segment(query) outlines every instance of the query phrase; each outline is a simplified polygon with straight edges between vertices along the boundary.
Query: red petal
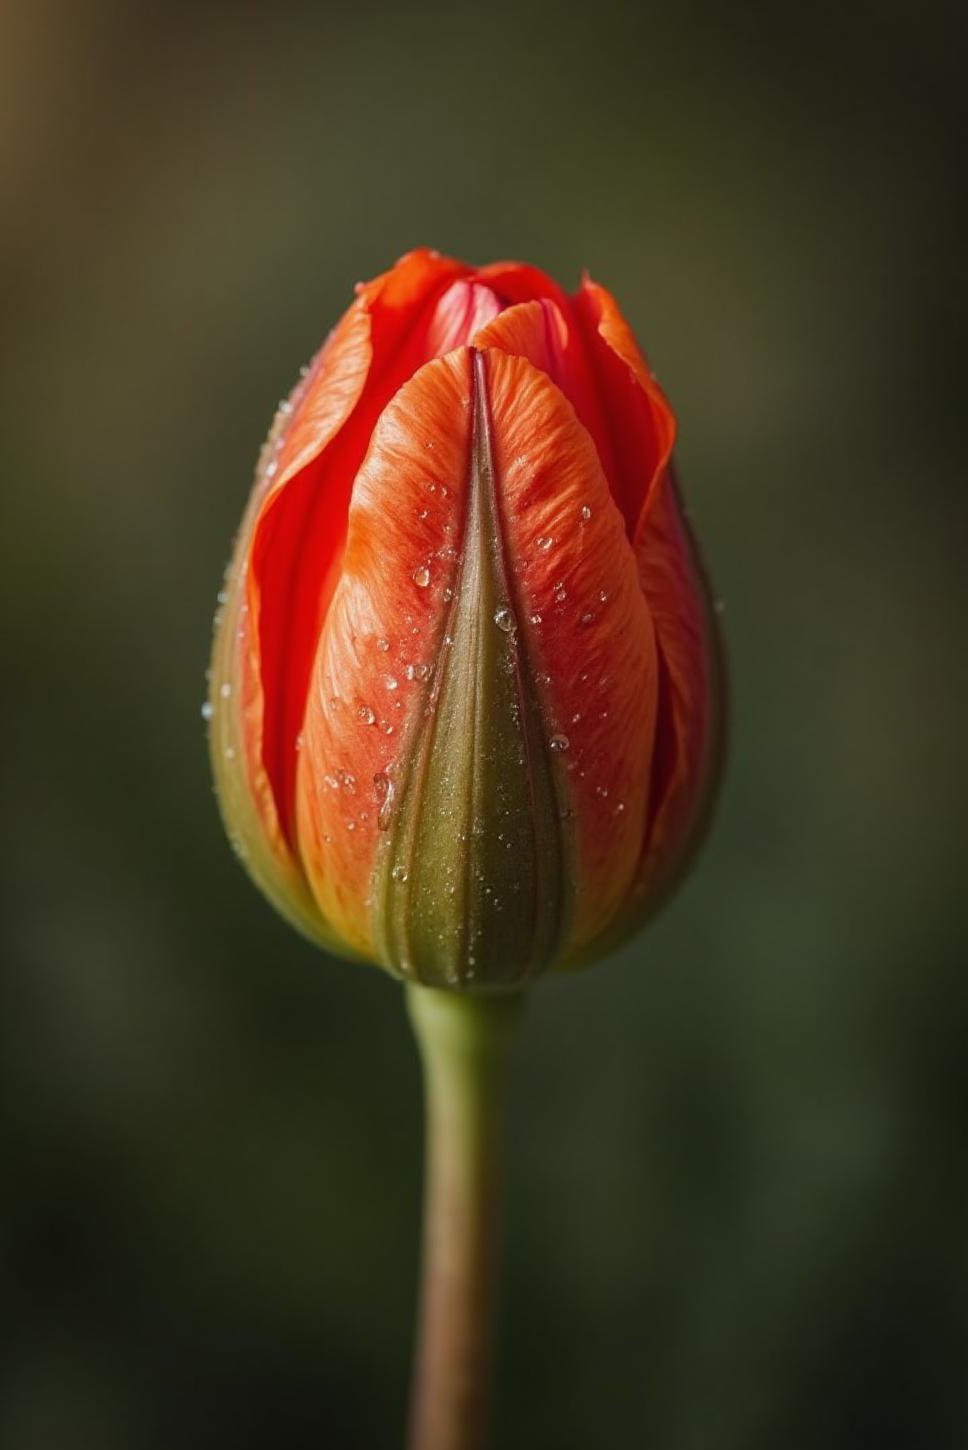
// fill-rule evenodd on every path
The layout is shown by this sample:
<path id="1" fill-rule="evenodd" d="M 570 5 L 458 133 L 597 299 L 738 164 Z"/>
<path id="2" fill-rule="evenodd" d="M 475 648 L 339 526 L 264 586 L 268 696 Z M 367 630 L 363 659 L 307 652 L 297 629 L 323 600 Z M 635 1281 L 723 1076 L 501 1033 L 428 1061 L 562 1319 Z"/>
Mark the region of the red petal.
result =
<path id="1" fill-rule="evenodd" d="M 637 524 L 650 491 L 671 456 L 675 435 L 675 419 L 667 400 L 651 374 L 630 329 L 610 293 L 587 278 L 572 303 L 572 312 L 583 335 L 611 441 L 612 468 L 609 477 L 614 497 L 625 518 L 629 538 L 634 540 Z"/>
<path id="2" fill-rule="evenodd" d="M 722 727 L 722 673 L 718 633 L 698 552 L 686 522 L 670 468 L 665 469 L 652 493 L 640 523 L 635 547 L 641 585 L 652 613 L 661 659 L 661 690 L 653 778 L 653 802 L 635 889 L 643 898 L 664 893 L 673 885 L 701 835 L 718 774 Z"/>
<path id="3" fill-rule="evenodd" d="M 612 487 L 624 512 L 638 565 L 640 582 L 654 622 L 660 662 L 660 694 L 650 812 L 633 894 L 645 907 L 673 884 L 699 834 L 716 783 L 721 732 L 719 645 L 705 575 L 672 478 L 671 456 L 675 435 L 675 419 L 612 296 L 603 288 L 586 280 L 575 304 L 603 385 L 617 463 Z"/>
<path id="4" fill-rule="evenodd" d="M 254 531 L 249 582 L 249 605 L 253 628 L 257 630 L 261 696 L 250 723 L 285 839 L 292 840 L 297 744 L 305 709 L 309 675 L 320 632 L 339 573 L 353 482 L 380 414 L 403 382 L 414 373 L 426 356 L 427 332 L 436 296 L 448 280 L 466 270 L 460 264 L 427 252 L 415 252 L 402 259 L 394 269 L 360 288 L 358 299 L 338 328 L 318 370 L 309 379 L 280 444 L 279 481 L 264 502 Z"/>
<path id="5" fill-rule="evenodd" d="M 581 333 L 571 320 L 567 303 L 542 298 L 513 305 L 480 331 L 473 339 L 477 347 L 496 347 L 509 354 L 524 357 L 551 378 L 568 399 L 595 443 L 606 479 L 610 477 L 614 468 L 610 431 L 600 401 L 598 388 L 589 368 L 585 345 Z"/>
<path id="6" fill-rule="evenodd" d="M 501 301 L 492 289 L 479 283 L 462 279 L 455 282 L 441 295 L 436 305 L 429 330 L 427 346 L 428 358 L 442 355 L 468 343 L 473 335 L 499 314 L 502 308 Z"/>

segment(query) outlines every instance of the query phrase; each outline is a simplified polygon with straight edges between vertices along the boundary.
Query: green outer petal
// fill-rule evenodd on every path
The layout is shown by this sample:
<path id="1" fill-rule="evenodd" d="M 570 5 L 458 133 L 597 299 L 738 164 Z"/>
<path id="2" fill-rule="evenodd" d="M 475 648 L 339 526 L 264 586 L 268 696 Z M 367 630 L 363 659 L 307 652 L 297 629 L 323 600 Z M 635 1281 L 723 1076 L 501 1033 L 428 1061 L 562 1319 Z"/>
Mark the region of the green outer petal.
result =
<path id="1" fill-rule="evenodd" d="M 491 442 L 484 355 L 472 349 L 473 424 L 463 554 L 442 650 L 424 714 L 415 724 L 397 811 L 377 868 L 374 896 L 374 936 L 386 964 L 408 979 L 430 985 L 483 988 L 512 988 L 550 965 L 564 938 L 570 898 L 570 854 L 562 832 L 564 810 L 521 635 L 506 561 Z"/>

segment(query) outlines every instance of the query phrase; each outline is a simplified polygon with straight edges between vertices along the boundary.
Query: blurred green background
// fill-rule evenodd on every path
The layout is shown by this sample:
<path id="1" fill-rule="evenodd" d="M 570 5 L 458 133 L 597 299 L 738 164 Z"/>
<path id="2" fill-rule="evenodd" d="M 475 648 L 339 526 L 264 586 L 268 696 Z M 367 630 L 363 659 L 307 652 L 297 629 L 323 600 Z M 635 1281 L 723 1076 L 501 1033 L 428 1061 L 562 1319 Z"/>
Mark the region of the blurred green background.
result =
<path id="1" fill-rule="evenodd" d="M 506 254 L 536 261 L 573 286 L 585 265 L 620 297 L 680 415 L 682 473 L 725 609 L 733 682 L 733 753 L 715 832 L 692 880 L 648 935 L 603 967 L 535 991 L 514 1080 L 505 1285 L 494 1446 L 507 1450 L 639 1445 L 655 1450 L 936 1450 L 968 1444 L 968 1006 L 964 970 L 964 400 L 964 254 L 953 227 L 964 181 L 965 12 L 940 5 L 678 6 L 189 4 L 10 0 L 0 7 L 0 335 L 5 681 L 2 1077 L 3 1166 L 0 1442 L 4 1450 L 290 1450 L 397 1446 L 404 1409 L 415 1278 L 421 1141 L 418 1070 L 397 987 L 377 973 L 324 960 L 290 933 L 247 883 L 225 843 L 212 801 L 200 709 L 215 592 L 272 408 L 348 300 L 352 284 L 422 242 L 481 262 Z"/>

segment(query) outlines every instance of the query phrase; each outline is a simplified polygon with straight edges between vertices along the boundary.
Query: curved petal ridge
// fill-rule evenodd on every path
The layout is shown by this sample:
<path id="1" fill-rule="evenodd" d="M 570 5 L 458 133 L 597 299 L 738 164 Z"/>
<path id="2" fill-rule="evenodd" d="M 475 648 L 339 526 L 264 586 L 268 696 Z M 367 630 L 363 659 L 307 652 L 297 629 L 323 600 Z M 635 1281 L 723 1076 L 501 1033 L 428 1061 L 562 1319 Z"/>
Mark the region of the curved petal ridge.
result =
<path id="1" fill-rule="evenodd" d="M 485 355 L 474 348 L 471 362 L 472 418 L 461 555 L 443 642 L 424 711 L 409 741 L 409 763 L 379 871 L 375 897 L 375 935 L 385 961 L 402 975 L 433 985 L 472 986 L 478 976 L 490 986 L 513 986 L 547 966 L 556 955 L 566 923 L 569 878 L 557 781 L 522 636 L 507 551 L 495 464 Z"/>

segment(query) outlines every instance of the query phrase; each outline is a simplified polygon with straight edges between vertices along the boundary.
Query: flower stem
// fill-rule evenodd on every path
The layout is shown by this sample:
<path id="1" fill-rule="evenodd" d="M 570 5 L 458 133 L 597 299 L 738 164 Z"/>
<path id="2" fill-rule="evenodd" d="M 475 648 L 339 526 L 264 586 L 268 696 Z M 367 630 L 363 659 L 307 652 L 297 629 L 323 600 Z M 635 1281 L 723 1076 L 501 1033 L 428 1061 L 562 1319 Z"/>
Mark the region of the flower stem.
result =
<path id="1" fill-rule="evenodd" d="M 502 1168 L 503 1113 L 506 1066 L 522 1004 L 522 994 L 478 996 L 414 986 L 407 989 L 408 1007 L 423 1063 L 426 1123 L 424 1214 L 421 1284 L 410 1410 L 409 1450 L 482 1450 L 486 1430 L 496 1286 Z"/>

